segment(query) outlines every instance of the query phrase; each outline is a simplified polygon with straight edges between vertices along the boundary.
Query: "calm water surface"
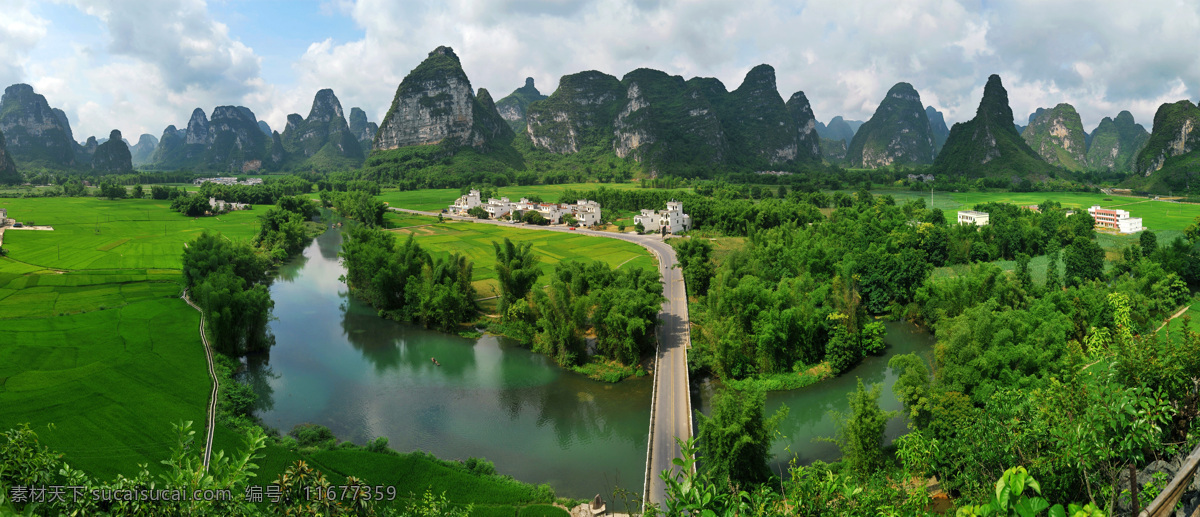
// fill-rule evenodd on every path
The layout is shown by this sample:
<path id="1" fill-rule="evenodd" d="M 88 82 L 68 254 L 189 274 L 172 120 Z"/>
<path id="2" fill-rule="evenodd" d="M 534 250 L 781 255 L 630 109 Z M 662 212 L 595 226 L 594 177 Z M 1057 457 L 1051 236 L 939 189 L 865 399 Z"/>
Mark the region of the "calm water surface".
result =
<path id="1" fill-rule="evenodd" d="M 529 483 L 550 483 L 561 496 L 587 498 L 597 493 L 609 493 L 615 484 L 640 494 L 645 466 L 651 382 L 649 377 L 608 385 L 557 368 L 551 361 L 494 336 L 466 339 L 378 318 L 375 310 L 349 296 L 339 277 L 346 272 L 337 259 L 342 233 L 335 228 L 318 237 L 301 255 L 282 267 L 271 289 L 275 320 L 270 324 L 277 341 L 268 356 L 253 358 L 245 375 L 261 398 L 257 413 L 266 424 L 285 432 L 301 422 L 327 425 L 339 438 L 361 444 L 384 435 L 393 449 L 400 451 L 424 450 L 444 459 L 486 458 L 494 462 L 498 471 Z M 442 366 L 435 366 L 430 358 L 435 356 Z"/>
<path id="2" fill-rule="evenodd" d="M 879 404 L 884 411 L 901 411 L 902 406 L 890 389 L 900 374 L 887 366 L 890 356 L 917 352 L 928 360 L 935 338 L 910 324 L 897 322 L 884 322 L 887 329 L 885 341 L 888 346 L 883 356 L 869 356 L 850 372 L 803 389 L 768 393 L 765 406 L 765 415 L 770 416 L 784 404 L 789 408 L 788 416 L 780 425 L 780 438 L 772 445 L 772 469 L 777 472 L 785 472 L 789 461 L 794 458 L 798 464 L 806 465 L 818 460 L 829 462 L 840 458 L 841 454 L 836 445 L 816 439 L 836 436 L 832 411 L 849 412 L 848 395 L 857 389 L 856 379 L 861 378 L 868 389 L 875 384 L 883 386 Z M 711 398 L 716 386 L 710 382 L 704 382 L 693 388 L 693 399 L 704 413 L 708 414 L 711 408 Z M 885 433 L 885 444 L 890 443 L 897 437 L 907 432 L 907 420 L 901 414 L 889 420 Z"/>

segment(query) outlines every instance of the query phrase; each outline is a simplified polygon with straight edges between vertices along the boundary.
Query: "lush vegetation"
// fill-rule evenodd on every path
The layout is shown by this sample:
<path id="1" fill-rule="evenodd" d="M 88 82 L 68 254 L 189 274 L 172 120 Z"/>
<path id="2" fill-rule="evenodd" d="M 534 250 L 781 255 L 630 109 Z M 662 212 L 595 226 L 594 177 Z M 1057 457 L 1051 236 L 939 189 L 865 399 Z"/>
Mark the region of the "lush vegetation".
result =
<path id="1" fill-rule="evenodd" d="M 379 309 L 380 314 L 397 320 L 418 322 L 428 327 L 450 332 L 463 322 L 473 321 L 475 314 L 475 289 L 472 283 L 473 263 L 458 253 L 445 257 L 434 257 L 423 249 L 411 235 L 399 246 L 394 235 L 385 231 L 356 226 L 349 229 L 340 254 L 345 260 L 346 270 L 345 281 L 359 297 Z"/>
<path id="2" fill-rule="evenodd" d="M 938 154 L 930 171 L 937 175 L 978 177 L 983 176 L 994 176 L 1003 178 L 1007 182 L 1012 177 L 1054 176 L 1055 169 L 1041 158 L 1018 133 L 1013 124 L 1013 114 L 1009 105 L 1007 92 L 1002 85 L 999 76 L 993 74 L 988 80 L 975 118 L 963 123 L 957 123 L 952 127 L 944 145 Z"/>

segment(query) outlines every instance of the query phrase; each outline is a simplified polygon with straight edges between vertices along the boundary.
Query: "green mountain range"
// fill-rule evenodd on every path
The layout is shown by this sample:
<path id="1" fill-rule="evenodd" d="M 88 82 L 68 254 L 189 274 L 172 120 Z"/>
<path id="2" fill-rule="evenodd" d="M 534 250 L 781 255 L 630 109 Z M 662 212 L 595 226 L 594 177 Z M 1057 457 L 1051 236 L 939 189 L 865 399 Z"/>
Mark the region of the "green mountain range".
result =
<path id="1" fill-rule="evenodd" d="M 856 167 L 875 168 L 893 165 L 921 165 L 933 163 L 935 146 L 930 123 L 918 93 L 909 83 L 902 82 L 892 86 L 871 118 L 860 127 L 851 140 L 847 148 L 847 159 L 851 165 Z"/>
<path id="2" fill-rule="evenodd" d="M 632 71 L 622 78 L 621 85 L 624 91 L 624 104 L 613 120 L 613 151 L 618 157 L 634 159 L 655 172 L 666 166 L 703 166 L 721 163 L 727 157 L 728 147 L 718 115 L 706 96 L 693 85 L 688 85 L 681 76 L 670 76 L 661 71 L 643 68 Z"/>
<path id="3" fill-rule="evenodd" d="M 230 173 L 250 172 L 277 168 L 279 164 L 263 160 L 270 155 L 271 139 L 262 132 L 252 111 L 242 106 L 219 106 L 213 109 L 211 121 L 202 109 L 196 107 L 185 130 L 178 130 L 172 125 L 165 129 L 151 158 L 148 167 L 165 170 L 188 168 L 199 171 L 210 171 Z"/>
<path id="4" fill-rule="evenodd" d="M 348 119 L 349 130 L 358 140 L 365 156 L 370 152 L 374 139 L 375 135 L 378 130 L 378 124 L 369 121 L 365 112 L 360 107 L 352 107 Z"/>
<path id="5" fill-rule="evenodd" d="M 496 106 L 500 115 L 510 126 L 516 135 L 525 133 L 525 115 L 529 104 L 535 101 L 542 100 L 546 98 L 535 86 L 533 77 L 526 77 L 524 86 L 518 88 L 507 96 L 496 102 Z"/>
<path id="6" fill-rule="evenodd" d="M 1134 161 L 1138 153 L 1145 145 L 1150 135 L 1142 125 L 1136 123 L 1132 114 L 1127 111 L 1121 111 L 1115 119 L 1106 116 L 1091 134 L 1087 155 L 1088 168 L 1100 170 L 1132 171 Z"/>
<path id="7" fill-rule="evenodd" d="M 969 121 L 955 124 L 951 129 L 946 142 L 931 168 L 931 173 L 958 176 L 977 177 L 984 176 L 1023 177 L 1033 175 L 1048 175 L 1053 173 L 1053 167 L 1046 163 L 1021 137 L 1016 130 L 1007 94 L 998 75 L 991 75 L 987 82 L 975 117 Z"/>
<path id="8" fill-rule="evenodd" d="M 1188 99 L 1172 103 L 1166 103 L 1160 106 L 1156 113 L 1152 132 L 1134 161 L 1134 170 L 1143 177 L 1131 180 L 1128 185 L 1161 194 L 1200 191 L 1200 109 Z"/>
<path id="9" fill-rule="evenodd" d="M 532 102 L 526 108 L 527 134 L 532 141 L 534 147 L 558 154 L 574 154 L 587 147 L 612 148 L 613 124 L 621 105 L 626 99 L 626 90 L 616 77 L 596 71 L 586 71 L 562 76 L 557 89 L 545 99 Z"/>
<path id="10" fill-rule="evenodd" d="M 1021 134 L 1023 140 L 1049 164 L 1060 166 L 1069 170 L 1078 171 L 1087 169 L 1087 138 L 1079 115 L 1071 104 L 1061 103 L 1050 109 L 1040 108 L 1032 115 L 1029 124 Z"/>

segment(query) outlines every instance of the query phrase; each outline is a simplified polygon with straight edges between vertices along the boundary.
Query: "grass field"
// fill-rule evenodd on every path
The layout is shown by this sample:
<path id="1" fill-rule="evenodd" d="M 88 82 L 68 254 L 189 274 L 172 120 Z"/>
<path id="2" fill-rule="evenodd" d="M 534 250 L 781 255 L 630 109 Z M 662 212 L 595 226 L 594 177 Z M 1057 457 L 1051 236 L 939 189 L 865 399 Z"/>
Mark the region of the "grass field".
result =
<path id="1" fill-rule="evenodd" d="M 1084 210 L 1096 204 L 1104 208 L 1128 210 L 1133 217 L 1143 217 L 1143 226 L 1157 233 L 1164 231 L 1181 231 L 1200 215 L 1200 205 L 1149 200 L 1145 198 L 1071 192 L 1038 192 L 1024 193 L 1002 192 L 970 192 L 962 193 L 934 192 L 932 206 L 948 212 L 969 209 L 980 203 L 995 202 L 1016 204 L 1022 206 L 1039 204 L 1047 199 L 1059 202 L 1066 208 Z M 906 190 L 877 190 L 872 192 L 878 195 L 891 194 L 899 204 L 917 198 L 923 198 L 928 206 L 931 193 Z M 947 213 L 948 219 L 954 214 Z M 850 195 L 854 192 L 844 191 Z"/>
<path id="2" fill-rule="evenodd" d="M 175 441 L 172 423 L 191 419 L 194 431 L 202 430 L 210 384 L 203 349 L 197 331 L 200 314 L 180 299 L 180 257 L 185 243 L 207 228 L 235 238 L 248 238 L 257 232 L 256 214 L 252 211 L 194 220 L 171 211 L 164 202 L 149 200 L 110 201 L 93 198 L 37 198 L 33 199 L 0 199 L 12 219 L 55 227 L 53 231 L 5 231 L 3 244 L 8 256 L 0 259 L 0 398 L 0 430 L 29 422 L 45 445 L 63 453 L 70 464 L 102 479 L 135 474 L 141 462 L 157 472 Z"/>
<path id="3" fill-rule="evenodd" d="M 73 270 L 96 269 L 179 269 L 183 244 L 193 239 L 206 229 L 215 230 L 232 239 L 246 239 L 258 234 L 258 212 L 253 210 L 236 212 L 214 217 L 189 218 L 169 209 L 169 202 L 143 199 L 110 201 L 94 198 L 41 198 L 37 199 L 0 199 L 0 208 L 8 209 L 9 217 L 26 223 L 54 227 L 54 231 L 5 231 L 3 244 L 10 257 L 20 261 L 49 268 Z"/>
<path id="4" fill-rule="evenodd" d="M 464 255 L 474 262 L 475 287 L 480 297 L 499 295 L 496 279 L 493 241 L 502 242 L 506 237 L 516 242 L 532 242 L 533 249 L 539 257 L 543 275 L 552 271 L 557 263 L 573 260 L 600 260 L 615 268 L 627 268 L 636 267 L 653 270 L 657 264 L 645 249 L 635 244 L 620 240 L 574 234 L 470 222 L 448 222 L 440 224 L 399 230 L 395 232 L 403 239 L 410 233 L 415 235 L 419 244 L 434 253 L 445 255 L 456 252 Z"/>
<path id="5" fill-rule="evenodd" d="M 462 195 L 459 189 L 423 189 L 408 191 L 384 191 L 378 198 L 393 207 L 427 211 L 437 211 L 446 208 Z M 539 196 L 546 202 L 557 202 L 562 192 L 568 189 L 579 191 L 594 190 L 602 187 L 612 189 L 638 189 L 640 184 L 632 183 L 580 183 L 548 185 L 514 186 L 497 188 L 498 195 L 510 197 L 514 201 L 522 197 Z"/>
<path id="6" fill-rule="evenodd" d="M 1200 332 L 1200 300 L 1191 304 L 1188 310 L 1181 317 L 1173 319 L 1159 332 L 1165 332 L 1169 331 L 1172 335 L 1180 335 L 1184 329 L 1186 324 L 1184 316 L 1190 317 L 1190 329 L 1194 332 Z"/>

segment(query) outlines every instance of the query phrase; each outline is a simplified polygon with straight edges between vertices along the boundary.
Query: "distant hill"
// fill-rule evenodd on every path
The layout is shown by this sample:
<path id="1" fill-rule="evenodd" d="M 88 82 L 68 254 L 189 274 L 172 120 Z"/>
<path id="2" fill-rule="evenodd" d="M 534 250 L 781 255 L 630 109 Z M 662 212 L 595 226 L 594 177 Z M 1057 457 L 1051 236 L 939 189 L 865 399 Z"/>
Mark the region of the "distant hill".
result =
<path id="1" fill-rule="evenodd" d="M 132 171 L 132 162 L 130 149 L 123 139 L 119 130 L 114 129 L 110 133 L 110 137 L 103 143 L 98 145 L 92 157 L 91 166 L 94 172 L 98 174 L 123 173 Z"/>
<path id="2" fill-rule="evenodd" d="M 969 121 L 955 124 L 951 129 L 946 142 L 931 168 L 931 172 L 956 176 L 978 177 L 985 176 L 1020 177 L 1053 174 L 1053 168 L 1043 160 L 1021 137 L 1016 131 L 1007 94 L 998 75 L 991 75 L 986 83 L 983 95 L 974 118 Z"/>
<path id="3" fill-rule="evenodd" d="M 1061 103 L 1050 109 L 1040 108 L 1033 114 L 1029 124 L 1021 134 L 1023 140 L 1049 164 L 1060 166 L 1069 170 L 1078 171 L 1087 168 L 1087 140 L 1080 117 L 1073 106 L 1067 103 Z"/>
<path id="4" fill-rule="evenodd" d="M 352 107 L 348 119 L 348 123 L 350 131 L 358 140 L 363 150 L 364 156 L 370 152 L 378 128 L 378 124 L 369 121 L 365 112 L 360 107 Z"/>
<path id="5" fill-rule="evenodd" d="M 158 143 L 158 139 L 152 135 L 148 134 L 142 134 L 139 138 L 138 142 L 130 148 L 132 165 L 140 165 L 148 163 Z"/>
<path id="6" fill-rule="evenodd" d="M 848 144 L 856 132 L 864 122 L 851 120 L 846 120 L 841 116 L 836 116 L 826 125 L 818 123 L 817 130 L 821 138 L 836 140 L 843 140 Z"/>
<path id="7" fill-rule="evenodd" d="M 928 119 L 934 140 L 935 154 L 940 152 L 949 134 L 949 129 L 946 124 L 943 113 L 935 109 L 931 106 L 927 106 L 925 111 Z"/>
<path id="8" fill-rule="evenodd" d="M 357 168 L 363 162 L 364 154 L 359 138 L 350 128 L 345 117 L 339 100 L 331 89 L 322 89 L 316 93 L 308 116 L 303 118 L 296 114 L 289 114 L 284 132 L 280 135 L 284 151 L 284 166 L 289 169 L 326 170 Z"/>
<path id="9" fill-rule="evenodd" d="M 626 100 L 626 89 L 616 77 L 596 71 L 586 71 L 562 76 L 558 87 L 547 99 L 531 102 L 526 108 L 526 133 L 535 147 L 557 154 L 574 154 L 586 147 L 611 148 L 613 139 L 613 125 L 621 106 Z"/>
<path id="10" fill-rule="evenodd" d="M 930 123 L 918 92 L 908 83 L 900 82 L 890 89 L 871 118 L 857 130 L 847 148 L 847 159 L 851 165 L 856 167 L 875 168 L 893 165 L 910 164 L 926 165 L 933 163 L 935 146 Z"/>
<path id="11" fill-rule="evenodd" d="M 613 152 L 619 157 L 628 157 L 644 164 L 647 169 L 655 171 L 668 166 L 701 167 L 723 162 L 727 158 L 728 148 L 718 114 L 707 98 L 693 85 L 689 86 L 681 76 L 670 76 L 658 70 L 642 68 L 626 74 L 620 83 L 625 92 L 621 101 L 623 105 L 613 120 Z"/>
<path id="12" fill-rule="evenodd" d="M 262 132 L 252 111 L 242 106 L 219 106 L 213 109 L 211 121 L 202 109 L 196 107 L 189 120 L 186 131 L 170 126 L 165 130 L 147 165 L 152 168 L 169 169 L 189 168 L 194 170 L 236 173 L 249 172 L 273 168 L 275 164 L 264 163 L 264 159 L 269 155 L 270 139 Z"/>
<path id="13" fill-rule="evenodd" d="M 29 84 L 15 84 L 6 88 L 0 100 L 0 131 L 5 135 L 8 153 L 19 167 L 73 168 L 77 163 L 77 153 L 79 145 L 75 142 L 65 114 L 60 110 L 52 109 L 43 95 L 37 94 Z"/>
<path id="14" fill-rule="evenodd" d="M 1150 135 L 1142 125 L 1136 123 L 1132 114 L 1128 111 L 1121 111 L 1115 119 L 1106 116 L 1092 133 L 1087 153 L 1087 160 L 1089 169 L 1124 171 L 1131 172 L 1136 155 L 1146 144 Z"/>
<path id="15" fill-rule="evenodd" d="M 524 86 L 516 89 L 512 93 L 496 102 L 496 106 L 500 115 L 510 126 L 515 133 L 520 134 L 525 133 L 526 121 L 525 116 L 529 103 L 547 98 L 535 86 L 533 77 L 526 77 Z"/>

